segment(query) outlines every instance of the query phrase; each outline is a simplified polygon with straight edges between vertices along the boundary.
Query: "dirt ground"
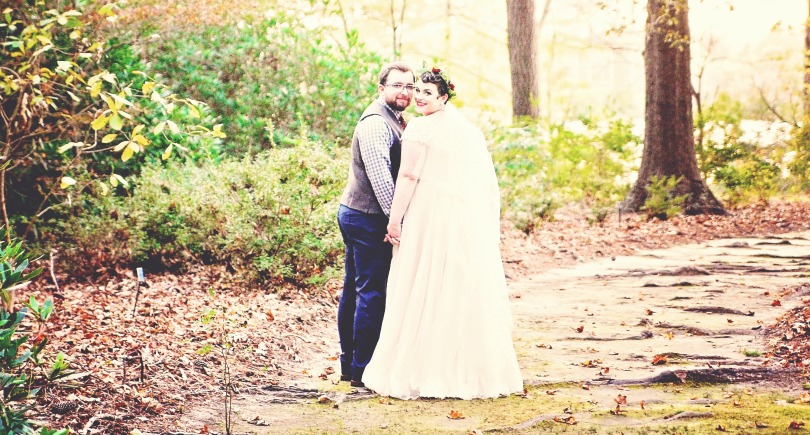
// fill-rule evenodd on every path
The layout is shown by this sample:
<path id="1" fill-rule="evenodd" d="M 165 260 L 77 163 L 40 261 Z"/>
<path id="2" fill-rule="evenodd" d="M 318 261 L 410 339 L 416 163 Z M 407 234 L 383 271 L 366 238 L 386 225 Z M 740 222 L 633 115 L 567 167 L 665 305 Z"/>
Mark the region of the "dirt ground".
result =
<path id="1" fill-rule="evenodd" d="M 224 419 L 223 373 L 229 372 L 237 406 L 241 397 L 266 395 L 268 387 L 289 391 L 290 387 L 329 386 L 345 400 L 359 394 L 336 382 L 337 340 L 334 323 L 339 288 L 336 282 L 314 291 L 283 289 L 273 292 L 250 289 L 230 280 L 223 270 L 202 267 L 184 276 L 150 276 L 150 288 L 138 289 L 132 276 L 101 283 L 57 285 L 41 278 L 32 293 L 40 299 L 55 297 L 58 312 L 49 349 L 65 353 L 78 374 L 69 381 L 50 388 L 31 414 L 55 427 L 70 427 L 81 433 L 128 433 L 134 429 L 157 433 L 203 433 L 223 430 L 216 423 Z M 647 221 L 638 215 L 610 216 L 602 225 L 589 225 L 585 214 L 576 210 L 563 211 L 528 237 L 505 222 L 503 255 L 514 303 L 517 328 L 532 315 L 554 319 L 554 313 L 527 309 L 535 294 L 525 289 L 542 283 L 544 272 L 563 270 L 591 270 L 594 264 L 616 265 L 623 258 L 642 251 L 700 243 L 728 237 L 761 238 L 810 230 L 810 203 L 796 202 L 753 206 L 734 210 L 729 216 L 683 216 L 665 222 Z M 654 323 L 663 308 L 649 302 L 643 311 L 618 322 L 619 315 L 609 313 L 623 301 L 619 295 L 598 317 L 594 306 L 579 301 L 582 324 L 569 319 L 557 319 L 572 331 L 548 329 L 545 336 L 515 335 L 527 385 L 543 386 L 558 381 L 586 379 L 576 375 L 543 379 L 551 353 L 564 350 L 551 341 L 579 337 L 578 326 L 583 325 L 583 336 L 633 334 L 637 331 L 615 329 L 625 327 L 686 336 L 671 318 L 671 328 L 629 323 L 639 316 Z M 621 380 L 624 366 L 641 364 L 637 359 L 663 355 L 682 364 L 686 355 L 726 356 L 705 350 L 674 350 L 667 347 L 673 343 L 698 343 L 700 335 L 690 333 L 690 339 L 672 340 L 656 335 L 644 351 L 611 360 L 611 341 L 592 340 L 571 351 L 571 358 L 591 353 L 608 353 L 591 367 L 561 364 L 572 373 L 585 371 L 590 376 L 596 370 Z M 712 321 L 694 327 L 713 330 L 759 328 L 781 338 L 793 325 L 785 320 L 801 312 L 801 295 L 755 311 L 768 313 L 768 317 L 698 313 Z M 795 367 L 807 364 L 797 344 L 803 338 L 794 334 L 779 345 L 788 349 L 779 360 Z M 772 350 L 751 345 L 751 349 L 722 346 L 738 360 L 743 351 L 763 355 Z M 689 294 L 713 289 L 701 279 L 692 279 L 694 286 L 671 287 Z M 600 317 L 613 318 L 612 326 L 596 327 L 586 321 Z M 653 291 L 635 283 L 630 297 L 637 299 Z M 652 284 L 672 286 L 674 278 L 656 278 Z M 362 406 L 363 401 L 348 400 L 342 408 Z M 238 417 L 243 423 L 255 417 L 241 412 Z M 265 433 L 260 425 L 252 424 L 256 433 Z M 773 302 L 777 295 L 758 295 Z"/>

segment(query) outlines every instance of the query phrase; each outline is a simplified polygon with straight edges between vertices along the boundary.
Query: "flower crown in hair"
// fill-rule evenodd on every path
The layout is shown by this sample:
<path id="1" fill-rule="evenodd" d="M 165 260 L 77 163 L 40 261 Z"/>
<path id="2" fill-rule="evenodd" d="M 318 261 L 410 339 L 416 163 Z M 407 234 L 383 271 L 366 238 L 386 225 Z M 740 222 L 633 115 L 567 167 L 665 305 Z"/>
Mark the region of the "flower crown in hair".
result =
<path id="1" fill-rule="evenodd" d="M 439 68 L 435 66 L 429 70 L 425 70 L 437 75 L 438 75 L 447 83 L 448 89 L 448 94 L 451 98 L 456 96 L 455 85 L 451 82 L 447 73 Z"/>

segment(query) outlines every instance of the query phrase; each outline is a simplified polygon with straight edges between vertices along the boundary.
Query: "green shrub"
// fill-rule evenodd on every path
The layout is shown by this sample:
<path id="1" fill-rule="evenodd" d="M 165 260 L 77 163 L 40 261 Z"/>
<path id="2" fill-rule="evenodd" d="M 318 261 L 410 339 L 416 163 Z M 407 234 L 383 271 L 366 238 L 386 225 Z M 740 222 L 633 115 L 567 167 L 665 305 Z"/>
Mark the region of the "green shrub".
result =
<path id="1" fill-rule="evenodd" d="M 661 220 L 667 220 L 682 212 L 683 206 L 688 194 L 678 195 L 673 195 L 673 192 L 684 177 L 664 176 L 666 177 L 652 176 L 646 188 L 648 193 L 647 198 L 641 208 L 646 214 L 648 219 L 657 218 Z"/>
<path id="2" fill-rule="evenodd" d="M 41 269 L 28 271 L 30 256 L 22 247 L 21 242 L 13 241 L 9 243 L 0 240 L 0 282 L 5 307 L 0 309 L 0 387 L 2 387 L 2 399 L 0 403 L 0 433 L 7 434 L 35 433 L 35 424 L 28 419 L 25 414 L 30 407 L 29 402 L 37 397 L 41 390 L 38 377 L 34 375 L 35 368 L 46 373 L 45 382 L 56 380 L 67 373 L 67 365 L 61 355 L 49 370 L 44 370 L 44 363 L 41 358 L 41 354 L 49 339 L 42 332 L 44 323 L 48 321 L 54 305 L 50 299 L 40 306 L 32 296 L 28 306 L 32 311 L 40 327 L 35 338 L 29 343 L 29 335 L 20 333 L 20 322 L 26 317 L 27 308 L 11 313 L 4 308 L 9 304 L 9 291 L 25 284 L 41 273 Z M 39 433 L 57 434 L 61 435 L 68 434 L 67 430 L 54 431 L 42 428 Z"/>
<path id="3" fill-rule="evenodd" d="M 792 156 L 791 161 L 787 164 L 793 179 L 792 190 L 796 192 L 801 192 L 805 193 L 810 191 L 810 122 L 810 118 L 806 118 L 803 127 L 795 129 L 789 145 Z"/>
<path id="4" fill-rule="evenodd" d="M 244 279 L 267 283 L 290 282 L 303 285 L 316 283 L 332 275 L 342 256 L 343 248 L 335 217 L 347 170 L 348 150 L 340 147 L 329 148 L 303 139 L 297 147 L 270 150 L 243 159 L 227 158 L 218 163 L 193 164 L 189 162 L 168 165 L 164 168 L 146 166 L 134 185 L 131 197 L 97 198 L 82 205 L 84 212 L 61 227 L 64 244 L 79 247 L 62 255 L 66 263 L 68 255 L 76 268 L 88 269 L 84 254 L 95 247 L 99 252 L 89 258 L 110 267 L 141 264 L 152 270 L 182 271 L 194 263 L 227 265 Z"/>
<path id="5" fill-rule="evenodd" d="M 154 59 L 153 70 L 170 80 L 176 89 L 191 93 L 197 99 L 206 102 L 222 120 L 229 139 L 227 152 L 237 155 L 295 143 L 304 131 L 309 139 L 345 145 L 349 143 L 355 122 L 374 94 L 376 74 L 382 59 L 367 49 L 354 38 L 350 38 L 348 47 L 338 47 L 330 43 L 325 29 L 307 29 L 297 17 L 280 14 L 274 18 L 237 25 L 208 26 L 197 31 L 174 34 L 148 49 L 150 58 Z"/>
<path id="6" fill-rule="evenodd" d="M 783 144 L 771 144 L 767 146 L 742 140 L 743 132 L 741 126 L 743 119 L 743 108 L 741 103 L 733 100 L 726 94 L 721 94 L 696 121 L 697 134 L 696 149 L 699 166 L 704 178 L 710 182 L 719 184 L 721 199 L 729 205 L 735 205 L 753 200 L 766 201 L 787 180 L 782 180 L 780 166 L 776 163 L 781 161 L 786 150 Z"/>
<path id="7" fill-rule="evenodd" d="M 630 185 L 628 175 L 633 171 L 632 162 L 640 139 L 632 133 L 630 124 L 617 120 L 601 126 L 586 119 L 584 132 L 578 133 L 556 124 L 544 129 L 541 124 L 532 124 L 522 127 L 512 127 L 494 130 L 490 135 L 494 161 L 501 186 L 503 212 L 522 230 L 528 233 L 544 220 L 552 219 L 555 210 L 564 204 L 581 201 L 592 207 L 597 220 L 606 218 L 609 209 L 624 196 Z"/>

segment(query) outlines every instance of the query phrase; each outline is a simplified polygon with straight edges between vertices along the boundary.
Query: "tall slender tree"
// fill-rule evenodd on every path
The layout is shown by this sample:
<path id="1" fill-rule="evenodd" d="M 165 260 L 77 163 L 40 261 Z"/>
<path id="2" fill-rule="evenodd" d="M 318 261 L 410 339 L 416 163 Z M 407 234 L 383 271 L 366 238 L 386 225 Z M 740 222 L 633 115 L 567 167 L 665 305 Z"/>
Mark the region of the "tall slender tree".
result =
<path id="1" fill-rule="evenodd" d="M 534 20 L 535 0 L 506 0 L 507 8 L 507 27 L 508 47 L 511 71 L 513 116 L 537 118 L 539 114 L 539 82 L 536 61 L 536 30 Z"/>
<path id="2" fill-rule="evenodd" d="M 804 125 L 808 124 L 806 120 L 810 118 L 810 0 L 808 0 L 808 16 L 805 22 L 804 66 L 803 109 L 803 115 L 805 119 Z"/>
<path id="3" fill-rule="evenodd" d="M 624 201 L 623 209 L 637 211 L 643 206 L 648 196 L 647 188 L 652 177 L 680 177 L 681 181 L 673 191 L 673 195 L 688 194 L 683 209 L 688 214 L 700 214 L 704 213 L 725 214 L 722 204 L 718 201 L 702 178 L 698 167 L 695 148 L 692 109 L 692 93 L 690 63 L 690 31 L 688 21 L 688 0 L 648 0 L 645 49 L 644 53 L 646 88 L 645 121 L 645 141 L 641 164 L 637 180 Z"/>

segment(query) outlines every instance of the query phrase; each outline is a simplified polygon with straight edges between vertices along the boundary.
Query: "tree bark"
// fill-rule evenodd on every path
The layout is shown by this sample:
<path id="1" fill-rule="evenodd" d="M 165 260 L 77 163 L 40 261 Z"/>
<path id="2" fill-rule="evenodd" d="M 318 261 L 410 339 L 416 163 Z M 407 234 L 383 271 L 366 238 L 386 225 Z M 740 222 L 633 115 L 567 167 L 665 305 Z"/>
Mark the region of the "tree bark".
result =
<path id="1" fill-rule="evenodd" d="M 808 0 L 808 16 L 805 23 L 805 34 L 804 57 L 803 105 L 803 113 L 805 120 L 807 120 L 810 115 L 810 0 Z M 805 121 L 802 125 L 806 125 L 808 123 Z"/>
<path id="2" fill-rule="evenodd" d="M 534 0 L 507 0 L 507 17 L 508 47 L 511 71 L 513 118 L 524 117 L 537 118 L 539 114 L 539 84 L 536 60 L 536 35 L 534 21 Z"/>
<path id="3" fill-rule="evenodd" d="M 698 166 L 695 148 L 692 109 L 692 94 L 690 60 L 690 32 L 688 22 L 688 0 L 647 0 L 648 13 L 644 56 L 646 85 L 645 124 L 645 143 L 637 181 L 628 194 L 622 206 L 624 210 L 637 211 L 644 205 L 648 195 L 647 187 L 651 177 L 683 177 L 672 193 L 673 196 L 687 194 L 683 212 L 690 214 L 724 214 L 725 210 L 702 178 Z"/>

